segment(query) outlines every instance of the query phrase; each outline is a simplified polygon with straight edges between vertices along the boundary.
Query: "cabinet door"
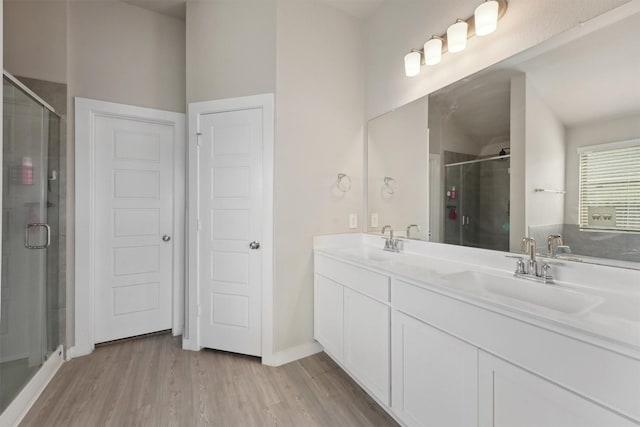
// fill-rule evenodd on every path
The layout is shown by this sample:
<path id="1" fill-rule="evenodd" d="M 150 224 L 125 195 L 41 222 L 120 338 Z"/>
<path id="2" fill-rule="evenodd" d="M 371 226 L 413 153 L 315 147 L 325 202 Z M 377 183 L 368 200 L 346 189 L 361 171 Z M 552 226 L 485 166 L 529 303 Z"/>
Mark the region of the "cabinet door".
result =
<path id="1" fill-rule="evenodd" d="M 479 427 L 510 427 L 514 426 L 525 427 L 531 426 L 594 427 L 638 426 L 629 420 L 606 409 L 601 406 L 540 377 L 484 352 L 480 351 L 479 360 Z"/>
<path id="2" fill-rule="evenodd" d="M 359 381 L 385 405 L 389 405 L 390 401 L 390 309 L 388 305 L 349 289 L 345 287 L 344 292 L 344 365 Z"/>
<path id="3" fill-rule="evenodd" d="M 392 409 L 408 426 L 456 426 L 477 426 L 477 356 L 477 348 L 424 323 L 394 310 L 393 315 L 392 356 Z"/>
<path id="4" fill-rule="evenodd" d="M 325 351 L 337 360 L 343 362 L 343 286 L 319 275 L 315 275 L 314 304 L 314 338 L 324 347 Z"/>

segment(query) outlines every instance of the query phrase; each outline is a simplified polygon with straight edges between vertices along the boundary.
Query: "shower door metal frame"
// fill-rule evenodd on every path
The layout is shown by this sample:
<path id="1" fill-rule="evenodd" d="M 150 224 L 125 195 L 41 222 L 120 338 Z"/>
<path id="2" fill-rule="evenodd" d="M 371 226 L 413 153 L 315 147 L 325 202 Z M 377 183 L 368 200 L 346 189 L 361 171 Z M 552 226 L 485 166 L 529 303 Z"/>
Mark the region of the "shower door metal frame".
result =
<path id="1" fill-rule="evenodd" d="M 63 354 L 63 346 L 61 343 L 49 356 L 39 368 L 35 374 L 14 398 L 6 409 L 0 415 L 0 425 L 18 425 L 23 418 L 58 370 L 62 365 L 64 361 Z M 57 116 L 55 109 L 7 71 L 3 69 L 3 77 L 4 77 L 46 109 Z M 0 188 L 3 188 L 2 176 L 0 174 Z M 3 151 L 0 149 L 0 162 L 3 160 L 2 155 Z M 2 212 L 0 209 L 0 220 L 2 220 Z M 0 238 L 2 235 L 0 226 L 0 228 Z M 0 298 L 2 297 L 0 288 Z M 0 147 L 3 148 L 1 142 Z M 39 223 L 36 225 L 43 225 Z M 34 226 L 37 224 L 30 224 Z"/>

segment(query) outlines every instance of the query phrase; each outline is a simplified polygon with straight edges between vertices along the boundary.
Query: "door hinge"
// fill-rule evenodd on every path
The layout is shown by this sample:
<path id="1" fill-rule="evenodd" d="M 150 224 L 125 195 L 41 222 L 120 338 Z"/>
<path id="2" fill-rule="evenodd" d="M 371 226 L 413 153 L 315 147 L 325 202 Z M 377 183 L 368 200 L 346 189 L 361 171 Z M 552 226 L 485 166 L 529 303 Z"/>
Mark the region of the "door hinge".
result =
<path id="1" fill-rule="evenodd" d="M 201 306 L 199 303 L 197 306 L 197 316 L 200 317 L 202 313 L 201 310 Z"/>
<path id="2" fill-rule="evenodd" d="M 196 143 L 199 147 L 201 145 L 200 138 L 200 137 L 202 134 L 201 132 L 197 131 L 195 132 L 196 138 Z"/>

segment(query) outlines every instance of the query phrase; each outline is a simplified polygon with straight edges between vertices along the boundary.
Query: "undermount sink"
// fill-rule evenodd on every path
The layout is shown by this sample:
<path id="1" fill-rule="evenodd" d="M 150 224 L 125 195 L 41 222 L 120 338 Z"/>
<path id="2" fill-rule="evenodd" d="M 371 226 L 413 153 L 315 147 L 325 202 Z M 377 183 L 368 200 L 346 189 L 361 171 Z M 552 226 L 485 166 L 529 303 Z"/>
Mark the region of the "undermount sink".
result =
<path id="1" fill-rule="evenodd" d="M 339 251 L 346 255 L 357 256 L 355 257 L 363 258 L 368 260 L 381 262 L 394 260 L 397 256 L 397 254 L 381 249 L 365 247 L 359 247 L 357 248 L 348 248 L 342 249 Z"/>
<path id="2" fill-rule="evenodd" d="M 595 307 L 603 302 L 603 297 L 587 294 L 553 285 L 531 282 L 512 277 L 506 277 L 474 271 L 466 271 L 443 276 L 442 279 L 447 286 L 487 299 L 500 303 L 520 302 L 568 314 L 581 314 Z"/>

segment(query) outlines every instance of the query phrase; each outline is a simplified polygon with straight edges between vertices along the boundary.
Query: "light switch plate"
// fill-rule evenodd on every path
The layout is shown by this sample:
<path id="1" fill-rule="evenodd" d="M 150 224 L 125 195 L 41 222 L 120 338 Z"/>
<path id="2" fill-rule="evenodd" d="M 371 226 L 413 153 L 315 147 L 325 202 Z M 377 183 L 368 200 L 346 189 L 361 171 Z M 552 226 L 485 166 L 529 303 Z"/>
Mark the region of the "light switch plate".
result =
<path id="1" fill-rule="evenodd" d="M 358 215 L 354 213 L 353 213 L 349 215 L 349 228 L 352 229 L 357 229 L 358 225 Z"/>
<path id="2" fill-rule="evenodd" d="M 378 214 L 376 213 L 372 213 L 371 216 L 370 222 L 370 226 L 373 228 L 375 228 L 379 227 Z"/>

